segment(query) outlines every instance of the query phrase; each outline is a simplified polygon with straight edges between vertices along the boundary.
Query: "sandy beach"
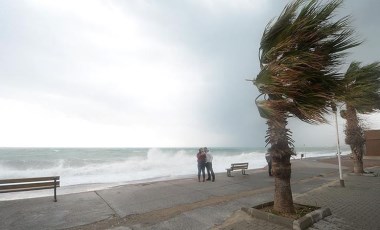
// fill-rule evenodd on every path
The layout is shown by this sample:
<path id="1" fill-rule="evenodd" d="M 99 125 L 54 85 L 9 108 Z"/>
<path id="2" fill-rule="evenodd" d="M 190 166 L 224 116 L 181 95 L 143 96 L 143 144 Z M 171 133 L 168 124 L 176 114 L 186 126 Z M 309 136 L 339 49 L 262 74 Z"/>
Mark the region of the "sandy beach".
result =
<path id="1" fill-rule="evenodd" d="M 58 203 L 53 202 L 52 197 L 48 197 L 0 202 L 0 229 L 132 229 L 238 229 L 246 224 L 263 224 L 265 230 L 269 225 L 241 214 L 239 210 L 243 207 L 251 207 L 258 204 L 273 200 L 273 178 L 268 177 L 266 169 L 248 170 L 248 176 L 242 175 L 238 172 L 233 172 L 233 177 L 227 177 L 225 173 L 217 173 L 215 182 L 197 182 L 196 178 L 181 179 L 119 186 L 108 189 L 74 194 L 58 195 Z M 332 158 L 309 158 L 292 161 L 292 188 L 294 199 L 305 197 L 309 193 L 319 189 L 327 188 L 339 180 L 336 157 Z M 364 160 L 365 167 L 380 172 L 380 160 Z M 348 156 L 342 159 L 345 175 L 351 171 L 351 163 Z M 346 183 L 349 187 L 351 183 L 348 176 Z M 379 177 L 373 177 L 377 181 Z"/>

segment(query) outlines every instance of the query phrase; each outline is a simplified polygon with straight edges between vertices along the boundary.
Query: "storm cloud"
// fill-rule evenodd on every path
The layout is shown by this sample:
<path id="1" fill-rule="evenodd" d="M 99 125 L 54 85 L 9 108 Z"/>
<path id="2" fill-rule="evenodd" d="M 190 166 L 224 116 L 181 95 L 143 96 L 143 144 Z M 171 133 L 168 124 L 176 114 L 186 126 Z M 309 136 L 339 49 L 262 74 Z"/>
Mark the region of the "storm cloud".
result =
<path id="1" fill-rule="evenodd" d="M 259 71 L 258 50 L 262 33 L 267 23 L 279 14 L 288 1 L 268 0 L 204 1 L 115 1 L 49 1 L 45 0 L 25 1 L 8 1 L 0 2 L 0 48 L 0 136 L 3 146 L 140 147 L 235 146 L 265 146 L 266 121 L 259 116 L 254 101 L 259 92 L 247 79 L 253 79 Z M 338 16 L 352 15 L 357 37 L 366 41 L 359 47 L 355 48 L 347 58 L 347 65 L 352 59 L 366 63 L 377 61 L 380 48 L 375 43 L 380 33 L 378 25 L 380 4 L 377 0 L 354 1 L 346 1 Z M 333 146 L 335 142 L 335 127 L 331 125 L 312 126 L 292 119 L 289 125 L 297 146 Z M 363 117 L 369 128 L 379 128 L 379 114 Z M 343 139 L 344 120 L 339 119 L 340 134 Z"/>

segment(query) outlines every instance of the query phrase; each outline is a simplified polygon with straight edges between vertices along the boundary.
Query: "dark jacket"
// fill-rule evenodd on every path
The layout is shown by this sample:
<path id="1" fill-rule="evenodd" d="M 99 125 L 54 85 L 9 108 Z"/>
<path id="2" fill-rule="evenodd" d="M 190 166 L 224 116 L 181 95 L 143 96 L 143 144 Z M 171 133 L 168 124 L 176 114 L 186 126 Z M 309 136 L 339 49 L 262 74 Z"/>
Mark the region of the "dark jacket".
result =
<path id="1" fill-rule="evenodd" d="M 265 156 L 266 160 L 268 163 L 272 161 L 272 159 L 270 155 L 270 153 L 266 153 Z"/>
<path id="2" fill-rule="evenodd" d="M 206 161 L 206 154 L 198 152 L 197 157 L 198 164 L 199 163 L 205 163 Z"/>

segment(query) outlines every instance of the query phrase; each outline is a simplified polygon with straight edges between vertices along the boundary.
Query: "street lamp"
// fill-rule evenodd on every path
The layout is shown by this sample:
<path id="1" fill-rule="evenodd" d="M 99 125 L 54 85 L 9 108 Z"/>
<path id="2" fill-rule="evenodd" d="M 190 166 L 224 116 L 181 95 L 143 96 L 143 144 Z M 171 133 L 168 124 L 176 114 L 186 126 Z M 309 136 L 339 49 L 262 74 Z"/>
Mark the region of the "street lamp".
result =
<path id="1" fill-rule="evenodd" d="M 341 154 L 340 148 L 339 133 L 338 129 L 337 112 L 337 108 L 335 104 L 332 104 L 331 106 L 335 116 L 336 133 L 337 139 L 337 149 L 338 163 L 339 169 L 340 183 L 341 187 L 345 187 L 344 181 L 343 179 L 342 170 L 340 154 Z"/>

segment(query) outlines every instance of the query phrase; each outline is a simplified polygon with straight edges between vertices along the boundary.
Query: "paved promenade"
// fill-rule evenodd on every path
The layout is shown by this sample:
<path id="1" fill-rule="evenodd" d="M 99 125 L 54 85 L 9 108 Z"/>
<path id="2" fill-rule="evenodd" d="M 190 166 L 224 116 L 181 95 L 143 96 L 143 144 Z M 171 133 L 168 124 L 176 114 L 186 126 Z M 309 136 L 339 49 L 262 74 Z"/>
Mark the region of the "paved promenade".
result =
<path id="1" fill-rule="evenodd" d="M 248 170 L 249 175 L 244 176 L 237 172 L 233 172 L 234 177 L 227 177 L 225 173 L 217 173 L 215 182 L 199 182 L 194 178 L 120 186 L 104 190 L 58 196 L 58 202 L 53 202 L 53 197 L 48 197 L 0 202 L 0 230 L 37 229 L 110 229 L 114 230 L 145 229 L 270 229 L 282 230 L 287 228 L 271 223 L 253 218 L 240 211 L 240 207 L 250 207 L 273 200 L 274 180 L 268 176 L 266 170 Z M 350 169 L 345 167 L 344 172 L 345 188 L 340 187 L 337 166 L 333 164 L 320 162 L 315 159 L 306 159 L 292 161 L 292 187 L 294 202 L 330 208 L 333 214 L 314 225 L 309 229 L 364 229 L 373 230 L 380 229 L 378 222 L 380 218 L 380 177 L 348 175 Z M 380 164 L 375 161 L 367 171 L 372 171 L 376 174 L 380 174 Z"/>

